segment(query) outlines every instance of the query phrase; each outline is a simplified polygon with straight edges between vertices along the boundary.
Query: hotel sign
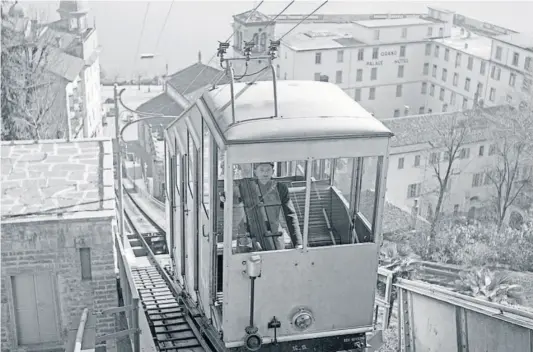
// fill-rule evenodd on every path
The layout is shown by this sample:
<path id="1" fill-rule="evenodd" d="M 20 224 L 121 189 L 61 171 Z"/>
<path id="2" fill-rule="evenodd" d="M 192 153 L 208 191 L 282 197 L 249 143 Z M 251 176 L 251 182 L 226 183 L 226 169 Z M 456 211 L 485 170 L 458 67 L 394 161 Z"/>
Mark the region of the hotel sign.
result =
<path id="1" fill-rule="evenodd" d="M 398 56 L 398 51 L 396 50 L 387 50 L 379 53 L 380 58 L 385 58 L 391 56 Z M 381 59 L 373 59 L 375 60 L 365 62 L 367 66 L 383 66 L 385 60 Z M 392 63 L 397 65 L 406 64 L 409 62 L 407 58 L 398 58 L 393 61 Z"/>

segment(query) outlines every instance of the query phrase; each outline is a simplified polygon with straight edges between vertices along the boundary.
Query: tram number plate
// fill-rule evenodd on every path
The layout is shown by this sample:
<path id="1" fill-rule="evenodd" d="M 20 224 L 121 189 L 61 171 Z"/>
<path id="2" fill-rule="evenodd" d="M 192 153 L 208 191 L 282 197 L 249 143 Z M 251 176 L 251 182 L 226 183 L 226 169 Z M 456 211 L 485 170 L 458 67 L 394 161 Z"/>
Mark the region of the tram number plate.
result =
<path id="1" fill-rule="evenodd" d="M 366 334 L 353 334 L 351 335 L 337 336 L 296 341 L 288 342 L 282 344 L 283 346 L 278 350 L 284 352 L 299 352 L 304 351 L 309 352 L 313 351 L 320 352 L 333 352 L 349 350 L 355 352 L 364 352 L 366 345 Z"/>

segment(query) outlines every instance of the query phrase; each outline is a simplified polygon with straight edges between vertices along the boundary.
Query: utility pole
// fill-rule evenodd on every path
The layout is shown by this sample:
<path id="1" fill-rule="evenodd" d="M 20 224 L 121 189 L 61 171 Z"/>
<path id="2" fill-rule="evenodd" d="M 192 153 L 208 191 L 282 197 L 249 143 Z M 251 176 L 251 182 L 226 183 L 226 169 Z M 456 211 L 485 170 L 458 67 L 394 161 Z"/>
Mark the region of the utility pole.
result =
<path id="1" fill-rule="evenodd" d="M 114 85 L 114 98 L 115 120 L 115 129 L 116 139 L 115 143 L 116 147 L 117 172 L 119 201 L 119 233 L 123 242 L 125 237 L 124 224 L 124 198 L 122 180 L 122 163 L 120 143 L 120 124 L 118 98 L 118 85 L 116 82 Z"/>

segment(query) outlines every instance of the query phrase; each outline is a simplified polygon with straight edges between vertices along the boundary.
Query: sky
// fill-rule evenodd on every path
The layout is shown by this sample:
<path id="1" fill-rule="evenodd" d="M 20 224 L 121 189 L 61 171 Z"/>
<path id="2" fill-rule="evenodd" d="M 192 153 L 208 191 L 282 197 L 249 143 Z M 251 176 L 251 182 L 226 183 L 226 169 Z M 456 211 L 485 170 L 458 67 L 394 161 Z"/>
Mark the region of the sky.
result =
<path id="1" fill-rule="evenodd" d="M 214 55 L 219 41 L 225 41 L 231 33 L 232 16 L 250 9 L 257 5 L 259 1 L 180 1 L 160 0 L 156 1 L 107 0 L 103 1 L 88 1 L 91 10 L 89 23 L 96 25 L 101 47 L 101 66 L 108 77 L 132 78 L 140 74 L 144 76 L 164 73 L 167 63 L 170 74 L 198 61 L 198 52 L 201 51 L 204 64 Z M 531 19 L 533 11 L 533 1 L 512 2 L 491 1 L 481 2 L 449 1 L 445 2 L 409 1 L 330 1 L 317 13 L 427 13 L 427 6 L 435 6 L 452 10 L 464 15 L 522 32 L 533 33 L 533 25 Z M 21 1 L 29 16 L 34 17 L 38 16 L 45 21 L 51 21 L 59 18 L 56 12 L 60 1 Z M 323 2 L 297 0 L 284 14 L 309 13 Z M 281 1 L 267 0 L 260 6 L 259 11 L 269 14 L 276 14 L 288 4 L 289 0 Z M 157 55 L 152 60 L 138 60 L 139 56 L 144 53 L 152 53 Z M 143 21 L 146 14 L 146 20 L 143 28 Z"/>

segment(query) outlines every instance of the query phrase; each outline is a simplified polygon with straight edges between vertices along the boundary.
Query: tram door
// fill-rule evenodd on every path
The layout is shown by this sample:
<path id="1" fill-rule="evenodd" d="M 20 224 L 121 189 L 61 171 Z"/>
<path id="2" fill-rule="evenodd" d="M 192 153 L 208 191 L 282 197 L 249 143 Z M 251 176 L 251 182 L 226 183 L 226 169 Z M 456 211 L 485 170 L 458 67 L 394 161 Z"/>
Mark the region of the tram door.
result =
<path id="1" fill-rule="evenodd" d="M 182 269 L 185 284 L 188 288 L 188 292 L 192 292 L 195 286 L 195 242 L 197 227 L 197 211 L 196 203 L 198 199 L 197 174 L 198 153 L 194 141 L 189 132 L 187 132 L 187 156 L 186 165 L 182 165 L 186 171 L 186 182 L 185 189 L 183 193 L 184 200 L 183 204 L 184 224 L 184 236 L 182 236 L 182 262 L 184 266 Z"/>

